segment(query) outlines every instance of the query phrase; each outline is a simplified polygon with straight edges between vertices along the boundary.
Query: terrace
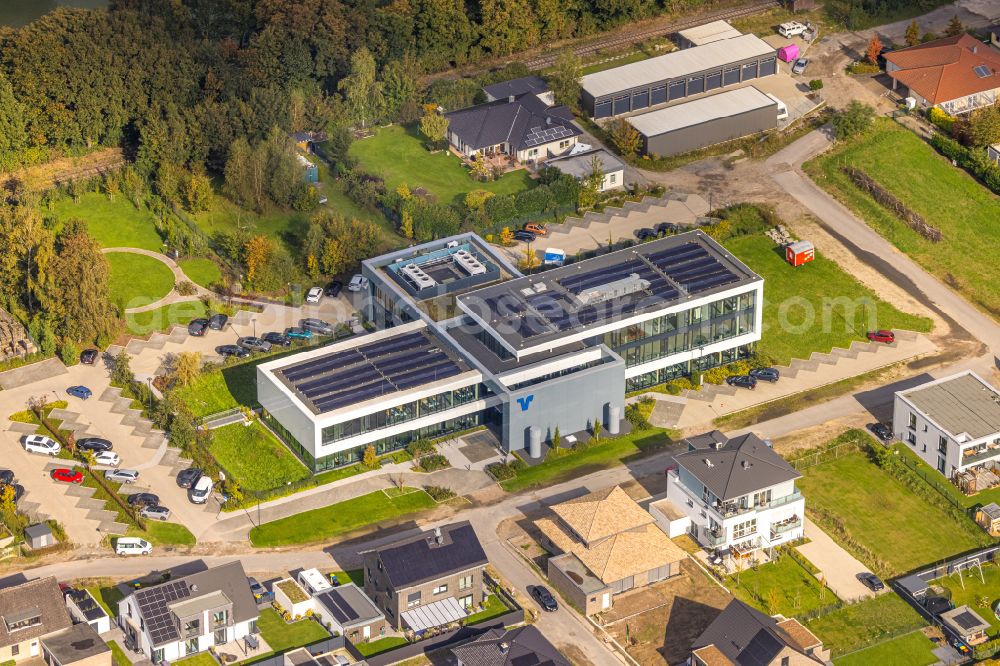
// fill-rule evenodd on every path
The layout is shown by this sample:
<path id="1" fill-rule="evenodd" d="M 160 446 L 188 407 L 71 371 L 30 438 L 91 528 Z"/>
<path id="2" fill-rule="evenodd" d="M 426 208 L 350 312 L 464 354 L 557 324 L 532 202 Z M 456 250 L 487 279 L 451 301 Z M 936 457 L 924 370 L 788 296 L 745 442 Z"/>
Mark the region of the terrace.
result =
<path id="1" fill-rule="evenodd" d="M 772 541 L 787 532 L 798 528 L 802 526 L 802 517 L 795 515 L 779 522 L 771 524 L 770 530 L 770 534 Z"/>

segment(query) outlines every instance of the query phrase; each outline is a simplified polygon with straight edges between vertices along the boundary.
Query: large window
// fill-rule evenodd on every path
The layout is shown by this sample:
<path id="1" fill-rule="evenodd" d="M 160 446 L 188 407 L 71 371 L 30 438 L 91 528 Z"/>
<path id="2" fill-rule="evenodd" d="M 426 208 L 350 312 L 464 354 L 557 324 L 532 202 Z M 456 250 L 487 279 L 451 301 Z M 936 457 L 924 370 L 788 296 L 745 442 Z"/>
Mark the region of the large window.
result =
<path id="1" fill-rule="evenodd" d="M 750 536 L 756 533 L 757 525 L 757 520 L 755 518 L 745 522 L 733 526 L 733 540 L 736 540 Z"/>
<path id="2" fill-rule="evenodd" d="M 459 578 L 459 590 L 464 590 L 471 589 L 473 585 L 473 575 L 468 575 Z"/>

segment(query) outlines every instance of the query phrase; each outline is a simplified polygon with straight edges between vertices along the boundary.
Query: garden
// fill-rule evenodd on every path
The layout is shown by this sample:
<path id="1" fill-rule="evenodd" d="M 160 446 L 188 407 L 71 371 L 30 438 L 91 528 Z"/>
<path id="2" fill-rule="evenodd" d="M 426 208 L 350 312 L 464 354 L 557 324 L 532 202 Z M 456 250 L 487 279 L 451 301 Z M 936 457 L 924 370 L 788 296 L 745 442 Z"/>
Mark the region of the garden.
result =
<path id="1" fill-rule="evenodd" d="M 726 585 L 736 597 L 770 615 L 781 614 L 789 618 L 835 603 L 839 601 L 833 592 L 819 582 L 814 567 L 800 556 L 786 549 L 777 551 L 777 558 L 765 564 L 734 574 L 727 579 Z"/>
<path id="2" fill-rule="evenodd" d="M 244 491 L 257 492 L 269 490 L 297 482 L 310 476 L 310 471 L 292 454 L 290 450 L 263 426 L 258 420 L 254 419 L 247 424 L 238 423 L 213 429 L 209 450 L 228 477 L 237 481 Z"/>
<path id="3" fill-rule="evenodd" d="M 122 252 L 113 252 L 104 255 L 110 266 L 110 274 L 109 287 L 111 300 L 123 310 L 127 308 L 145 306 L 166 296 L 174 289 L 174 275 L 171 269 L 161 261 L 145 255 Z"/>
<path id="4" fill-rule="evenodd" d="M 875 663 L 881 666 L 929 666 L 939 663 L 939 658 L 932 652 L 937 646 L 919 629 L 871 647 L 847 654 L 833 660 L 834 666 L 868 666 Z"/>
<path id="5" fill-rule="evenodd" d="M 879 645 L 925 626 L 926 622 L 906 601 L 890 591 L 854 604 L 847 605 L 818 617 L 805 620 L 805 626 L 824 642 L 824 647 L 831 650 L 832 656 L 836 657 Z"/>
<path id="6" fill-rule="evenodd" d="M 993 564 L 986 564 L 981 567 L 971 567 L 931 582 L 931 584 L 943 587 L 950 592 L 950 598 L 955 607 L 967 605 L 991 625 L 988 635 L 992 639 L 1000 636 L 1000 621 L 993 609 L 1000 600 L 1000 566 Z"/>
<path id="7" fill-rule="evenodd" d="M 287 622 L 273 609 L 268 608 L 260 611 L 258 622 L 258 628 L 262 637 L 274 653 L 280 653 L 311 644 L 328 638 L 329 634 L 320 623 L 310 618 Z"/>

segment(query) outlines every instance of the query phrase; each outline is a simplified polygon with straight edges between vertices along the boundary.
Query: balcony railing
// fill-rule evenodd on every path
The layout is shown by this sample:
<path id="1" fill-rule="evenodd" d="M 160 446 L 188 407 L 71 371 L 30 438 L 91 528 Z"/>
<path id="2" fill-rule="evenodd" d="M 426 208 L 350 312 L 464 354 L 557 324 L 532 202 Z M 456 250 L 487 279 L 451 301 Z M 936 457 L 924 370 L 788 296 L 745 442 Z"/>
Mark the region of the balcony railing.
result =
<path id="1" fill-rule="evenodd" d="M 777 523 L 773 523 L 770 528 L 771 538 L 774 539 L 783 534 L 802 526 L 802 518 L 799 516 L 795 516 Z"/>
<path id="2" fill-rule="evenodd" d="M 1000 448 L 990 448 L 988 447 L 979 452 L 967 455 L 968 450 L 964 451 L 960 463 L 963 467 L 1000 456 Z"/>
<path id="3" fill-rule="evenodd" d="M 726 540 L 726 534 L 722 531 L 713 531 L 705 529 L 702 533 L 703 535 L 703 539 L 709 546 L 716 547 L 723 545 Z"/>
<path id="4" fill-rule="evenodd" d="M 803 499 L 803 495 L 797 489 L 794 492 L 788 495 L 771 500 L 769 503 L 759 506 L 758 509 L 769 509 L 779 507 Z"/>

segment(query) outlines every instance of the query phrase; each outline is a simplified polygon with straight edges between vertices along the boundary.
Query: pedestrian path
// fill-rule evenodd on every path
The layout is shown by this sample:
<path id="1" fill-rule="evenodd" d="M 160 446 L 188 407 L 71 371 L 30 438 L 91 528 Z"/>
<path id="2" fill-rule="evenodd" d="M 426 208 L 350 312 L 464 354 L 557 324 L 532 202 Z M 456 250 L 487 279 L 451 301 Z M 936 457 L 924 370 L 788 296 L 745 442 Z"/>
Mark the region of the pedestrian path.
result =
<path id="1" fill-rule="evenodd" d="M 869 569 L 843 548 L 806 516 L 804 531 L 809 543 L 798 546 L 797 550 L 819 569 L 826 584 L 841 600 L 849 602 L 871 597 L 875 594 L 858 579 L 858 575 L 869 571 Z"/>
<path id="2" fill-rule="evenodd" d="M 210 296 L 214 293 L 194 283 L 183 271 L 177 263 L 161 253 L 138 248 L 126 247 L 102 248 L 102 253 L 106 254 L 115 253 L 126 253 L 143 255 L 159 261 L 168 267 L 173 272 L 175 285 L 181 282 L 187 282 L 194 286 L 196 290 L 195 296 Z M 137 313 L 154 310 L 173 303 L 197 300 L 190 295 L 181 295 L 173 288 L 166 296 L 146 305 L 126 309 L 126 313 Z"/>

